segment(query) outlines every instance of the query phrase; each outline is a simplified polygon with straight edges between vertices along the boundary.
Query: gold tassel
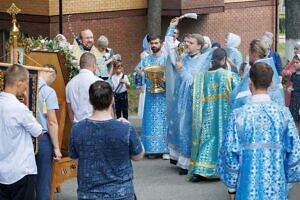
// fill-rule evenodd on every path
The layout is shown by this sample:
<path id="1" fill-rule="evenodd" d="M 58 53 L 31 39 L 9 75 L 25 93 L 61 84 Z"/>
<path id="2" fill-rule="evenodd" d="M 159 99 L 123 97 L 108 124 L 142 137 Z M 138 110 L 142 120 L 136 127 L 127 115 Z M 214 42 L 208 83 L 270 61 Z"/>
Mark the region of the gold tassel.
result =
<path id="1" fill-rule="evenodd" d="M 45 99 L 43 99 L 42 109 L 42 113 L 45 114 L 47 114 L 47 108 Z"/>

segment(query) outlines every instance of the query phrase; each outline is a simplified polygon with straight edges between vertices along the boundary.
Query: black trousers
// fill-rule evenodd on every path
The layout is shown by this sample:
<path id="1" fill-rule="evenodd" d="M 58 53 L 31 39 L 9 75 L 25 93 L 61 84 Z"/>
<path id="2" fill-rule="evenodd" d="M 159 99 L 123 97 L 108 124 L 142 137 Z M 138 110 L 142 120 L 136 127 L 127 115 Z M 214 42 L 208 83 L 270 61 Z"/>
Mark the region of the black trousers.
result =
<path id="1" fill-rule="evenodd" d="M 27 175 L 23 177 L 23 178 L 16 182 L 12 184 L 8 185 L 4 184 L 0 184 L 0 200 L 35 200 L 36 198 L 35 187 L 36 189 L 36 175 Z"/>
<path id="2" fill-rule="evenodd" d="M 116 114 L 117 118 L 121 118 L 119 117 L 123 116 L 123 118 L 128 119 L 128 96 L 127 91 L 120 93 L 116 93 L 115 96 L 115 104 Z"/>

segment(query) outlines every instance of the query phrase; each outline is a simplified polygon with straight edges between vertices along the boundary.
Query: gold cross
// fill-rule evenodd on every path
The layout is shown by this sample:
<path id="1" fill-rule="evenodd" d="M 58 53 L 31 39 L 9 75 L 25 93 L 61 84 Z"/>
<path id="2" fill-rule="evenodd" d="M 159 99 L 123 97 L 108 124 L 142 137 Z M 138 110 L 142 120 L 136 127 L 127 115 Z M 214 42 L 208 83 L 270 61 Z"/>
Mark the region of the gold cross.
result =
<path id="1" fill-rule="evenodd" d="M 8 10 L 6 12 L 12 16 L 13 18 L 14 19 L 17 14 L 22 10 L 20 9 L 13 3 L 12 4 Z"/>

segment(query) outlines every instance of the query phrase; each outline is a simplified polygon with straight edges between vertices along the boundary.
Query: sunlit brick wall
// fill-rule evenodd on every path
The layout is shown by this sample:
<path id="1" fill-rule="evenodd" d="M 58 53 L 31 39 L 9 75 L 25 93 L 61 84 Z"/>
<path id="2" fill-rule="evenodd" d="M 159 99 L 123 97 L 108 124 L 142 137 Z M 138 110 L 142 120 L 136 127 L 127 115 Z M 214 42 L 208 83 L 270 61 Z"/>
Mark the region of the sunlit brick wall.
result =
<path id="1" fill-rule="evenodd" d="M 139 9 L 143 9 L 147 7 L 147 0 L 93 0 L 64 0 L 63 3 L 63 13 L 67 14 L 80 13 L 89 13 L 96 12 L 113 11 L 124 10 Z M 50 15 L 58 15 L 58 0 L 49 0 L 50 2 Z"/>
<path id="2" fill-rule="evenodd" d="M 100 12 L 109 11 L 127 10 L 136 9 L 143 9 L 147 7 L 147 0 L 88 0 L 63 0 L 63 14 L 84 13 Z M 5 12 L 9 8 L 12 3 L 16 3 L 14 4 L 21 9 L 21 13 L 24 14 L 43 15 L 48 16 L 59 15 L 59 0 L 0 0 L 0 12 Z"/>

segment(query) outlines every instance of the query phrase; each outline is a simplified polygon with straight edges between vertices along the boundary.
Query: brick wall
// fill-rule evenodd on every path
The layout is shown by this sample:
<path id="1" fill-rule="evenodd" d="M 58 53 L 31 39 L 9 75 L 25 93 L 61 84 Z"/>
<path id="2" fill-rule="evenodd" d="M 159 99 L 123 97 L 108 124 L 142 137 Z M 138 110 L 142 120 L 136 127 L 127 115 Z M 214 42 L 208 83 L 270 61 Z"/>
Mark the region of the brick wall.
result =
<path id="1" fill-rule="evenodd" d="M 64 0 L 63 3 L 63 12 L 68 14 L 75 13 L 88 13 L 95 12 L 114 11 L 120 10 L 137 9 L 142 9 L 147 8 L 147 0 L 94 0 Z M 55 8 L 58 7 L 58 0 L 50 0 L 51 7 Z M 50 15 L 57 15 L 58 13 L 58 9 L 50 9 Z"/>
<path id="2" fill-rule="evenodd" d="M 30 0 L 30 3 L 29 0 L 1 0 L 0 3 L 0 12 L 6 12 L 6 10 L 10 7 L 12 3 L 15 3 L 16 6 L 21 9 L 21 13 L 26 14 L 44 15 L 48 15 L 49 13 L 49 0 Z"/>
<path id="3" fill-rule="evenodd" d="M 108 37 L 109 41 L 109 47 L 113 49 L 116 53 L 120 53 L 124 62 L 126 72 L 131 71 L 139 61 L 139 55 L 142 50 L 142 40 L 147 31 L 147 19 L 145 15 L 141 16 L 132 16 L 124 17 L 109 19 L 96 19 L 87 21 L 78 19 L 78 20 L 72 22 L 73 29 L 76 33 L 86 28 L 89 28 L 93 31 L 95 44 L 100 35 L 104 35 Z M 69 41 L 73 41 L 73 38 L 70 31 L 64 29 L 64 33 Z M 57 29 L 57 25 L 53 25 L 51 28 L 51 35 L 56 35 Z"/>
<path id="4" fill-rule="evenodd" d="M 185 33 L 195 33 L 197 32 L 210 37 L 212 41 L 218 41 L 223 44 L 225 36 L 227 32 L 232 32 L 241 36 L 242 40 L 241 49 L 244 55 L 247 53 L 249 44 L 252 39 L 259 37 L 265 31 L 274 32 L 274 6 L 270 4 L 257 6 L 254 5 L 245 7 L 236 6 L 237 4 L 241 5 L 241 3 L 230 3 L 225 5 L 225 12 L 215 13 L 204 15 L 200 15 L 197 21 L 189 19 L 184 19 L 179 26 L 182 35 Z M 110 41 L 110 45 L 114 50 L 122 55 L 125 65 L 127 65 L 126 72 L 130 72 L 139 60 L 139 55 L 142 50 L 142 40 L 147 31 L 147 14 L 146 9 L 140 9 L 138 10 L 94 13 L 76 14 L 72 14 L 72 22 L 73 30 L 77 33 L 83 29 L 88 28 L 92 29 L 96 41 L 101 34 L 106 35 Z M 18 19 L 21 25 L 21 29 L 30 36 L 35 36 L 42 35 L 45 37 L 53 38 L 58 32 L 58 16 L 49 16 L 19 15 Z M 9 30 L 11 24 L 9 14 L 0 14 L 0 19 L 2 19 L 0 25 L 0 30 Z M 72 41 L 72 35 L 68 28 L 67 16 L 64 16 L 63 32 L 69 41 Z M 170 21 L 170 17 L 163 17 L 162 22 L 162 32 L 164 33 Z"/>
<path id="5" fill-rule="evenodd" d="M 143 9 L 147 7 L 147 0 L 109 0 L 111 1 L 105 0 L 63 0 L 63 6 L 62 4 L 64 14 L 83 13 L 90 13 L 97 12 L 112 11 L 134 9 Z M 10 7 L 13 2 L 16 6 L 21 9 L 21 14 L 28 14 L 50 16 L 59 15 L 59 0 L 0 0 L 0 12 L 5 12 Z"/>
<path id="6" fill-rule="evenodd" d="M 266 6 L 264 7 L 235 8 L 229 9 L 225 9 L 225 12 L 219 13 L 215 13 L 207 15 L 200 15 L 197 21 L 188 19 L 184 19 L 179 25 L 178 27 L 180 30 L 182 36 L 186 33 L 198 33 L 209 36 L 211 40 L 219 42 L 223 45 L 224 43 L 225 36 L 228 32 L 232 32 L 237 34 L 241 36 L 241 44 L 240 48 L 244 57 L 248 52 L 249 44 L 251 40 L 260 37 L 265 31 L 269 31 L 274 33 L 275 28 L 274 21 L 275 16 L 274 11 L 274 6 Z M 165 30 L 169 23 L 171 17 L 163 17 L 163 30 Z"/>

